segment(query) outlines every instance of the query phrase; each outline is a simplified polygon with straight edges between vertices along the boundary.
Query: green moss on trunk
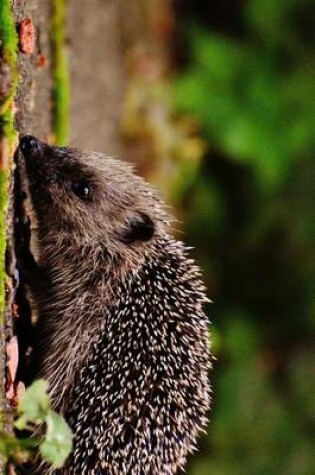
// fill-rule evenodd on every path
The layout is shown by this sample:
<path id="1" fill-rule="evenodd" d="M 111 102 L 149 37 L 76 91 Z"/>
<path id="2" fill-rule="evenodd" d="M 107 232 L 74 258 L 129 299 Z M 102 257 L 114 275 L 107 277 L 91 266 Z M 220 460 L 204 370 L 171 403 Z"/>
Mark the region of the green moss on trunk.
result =
<path id="1" fill-rule="evenodd" d="M 66 0 L 51 0 L 52 4 L 51 27 L 51 37 L 53 64 L 52 72 L 53 84 L 53 102 L 54 106 L 53 129 L 54 137 L 57 144 L 63 145 L 67 143 L 69 125 L 68 121 L 69 99 L 69 83 L 67 61 L 65 48 L 66 26 Z"/>
<path id="2" fill-rule="evenodd" d="M 16 136 L 16 131 L 14 127 L 13 106 L 13 101 L 16 91 L 18 81 L 17 64 L 17 46 L 18 42 L 16 30 L 11 8 L 11 4 L 10 0 L 1 0 L 0 5 L 0 47 L 1 61 L 9 67 L 10 79 L 10 85 L 7 93 L 1 102 L 0 107 L 0 209 L 0 283 L 0 312 L 1 324 L 3 324 L 4 292 L 5 260 L 6 235 L 5 224 L 5 214 L 7 201 L 8 179 L 8 167 L 9 159 L 12 154 Z"/>
<path id="3" fill-rule="evenodd" d="M 0 102 L 0 377 L 1 381 L 0 392 L 0 435 L 9 433 L 11 424 L 8 417 L 4 383 L 5 379 L 5 367 L 6 363 L 5 354 L 6 349 L 5 332 L 6 327 L 5 314 L 5 284 L 6 274 L 5 263 L 6 241 L 6 214 L 8 199 L 9 175 L 10 164 L 13 151 L 15 145 L 16 133 L 14 126 L 14 121 L 13 102 L 16 92 L 18 82 L 17 49 L 18 42 L 14 19 L 12 13 L 10 0 L 0 0 L 0 56 L 1 72 L 5 72 L 7 84 L 2 84 L 2 96 Z M 5 457 L 0 454 L 0 471 L 4 474 Z M 4 81 L 3 74 L 0 80 Z"/>
<path id="4" fill-rule="evenodd" d="M 9 110 L 12 103 L 12 99 L 15 94 L 18 80 L 17 67 L 17 46 L 18 42 L 14 20 L 12 14 L 10 0 L 1 0 L 0 5 L 0 49 L 1 61 L 9 66 L 10 70 L 10 84 L 9 91 L 1 101 L 0 106 L 0 117 L 1 135 L 4 129 L 4 134 L 8 134 L 12 137 L 10 129 L 10 124 L 14 125 Z"/>

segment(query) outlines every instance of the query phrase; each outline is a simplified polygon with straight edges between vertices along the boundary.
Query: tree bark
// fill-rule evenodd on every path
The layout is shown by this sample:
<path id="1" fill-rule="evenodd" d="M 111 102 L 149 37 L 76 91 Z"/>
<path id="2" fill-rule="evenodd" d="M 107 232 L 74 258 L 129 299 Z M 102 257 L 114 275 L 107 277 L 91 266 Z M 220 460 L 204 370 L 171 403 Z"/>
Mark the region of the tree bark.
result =
<path id="1" fill-rule="evenodd" d="M 0 132 L 1 214 L 0 218 L 1 236 L 1 279 L 4 292 L 1 300 L 0 341 L 0 408 L 1 414 L 0 437 L 11 434 L 13 425 L 12 410 L 14 397 L 12 396 L 15 367 L 18 361 L 15 327 L 16 319 L 23 319 L 16 306 L 16 294 L 18 283 L 18 277 L 15 258 L 13 229 L 14 225 L 14 174 L 13 156 L 19 135 L 30 133 L 48 140 L 52 133 L 51 80 L 51 54 L 49 36 L 50 7 L 49 2 L 13 0 L 1 0 L 0 36 L 1 40 L 0 57 Z M 0 472 L 5 474 L 5 461 L 3 457 L 0 463 Z M 5 396 L 11 392 L 9 399 Z"/>

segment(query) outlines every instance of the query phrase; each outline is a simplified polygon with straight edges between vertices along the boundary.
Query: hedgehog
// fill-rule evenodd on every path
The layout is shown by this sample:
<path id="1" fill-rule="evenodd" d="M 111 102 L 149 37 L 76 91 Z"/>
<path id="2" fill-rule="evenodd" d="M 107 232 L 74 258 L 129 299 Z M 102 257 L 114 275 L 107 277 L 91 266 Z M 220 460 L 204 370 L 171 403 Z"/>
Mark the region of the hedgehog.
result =
<path id="1" fill-rule="evenodd" d="M 62 470 L 44 469 L 40 473 L 67 475 L 172 475 L 184 468 L 188 454 L 195 450 L 198 434 L 206 429 L 210 397 L 208 371 L 211 366 L 208 321 L 203 309 L 207 299 L 199 270 L 184 244 L 172 237 L 171 220 L 165 206 L 150 186 L 125 162 L 96 153 L 65 147 L 54 147 L 28 135 L 20 139 L 21 170 L 25 175 L 36 223 L 37 255 L 25 258 L 24 271 L 37 318 L 31 368 L 31 378 L 45 378 L 48 382 L 53 408 L 66 418 L 74 434 L 73 449 Z"/>

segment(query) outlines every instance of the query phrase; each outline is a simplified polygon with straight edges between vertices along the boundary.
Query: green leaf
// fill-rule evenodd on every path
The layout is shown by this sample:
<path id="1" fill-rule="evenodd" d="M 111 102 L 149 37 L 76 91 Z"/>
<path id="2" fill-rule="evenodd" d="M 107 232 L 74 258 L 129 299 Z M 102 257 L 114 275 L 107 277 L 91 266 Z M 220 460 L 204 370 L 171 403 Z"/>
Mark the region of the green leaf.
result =
<path id="1" fill-rule="evenodd" d="M 18 412 L 20 416 L 15 423 L 16 427 L 21 430 L 26 428 L 28 423 L 39 424 L 44 421 L 47 414 L 50 409 L 50 400 L 48 394 L 48 383 L 43 380 L 37 380 L 26 390 L 25 394 L 21 398 L 19 402 L 18 408 Z"/>
<path id="2" fill-rule="evenodd" d="M 45 460 L 52 464 L 54 468 L 58 468 L 62 467 L 72 449 L 72 443 L 73 435 L 68 425 L 62 417 L 53 411 L 50 411 L 45 420 L 47 427 L 47 431 L 44 442 L 40 445 L 40 453 Z"/>

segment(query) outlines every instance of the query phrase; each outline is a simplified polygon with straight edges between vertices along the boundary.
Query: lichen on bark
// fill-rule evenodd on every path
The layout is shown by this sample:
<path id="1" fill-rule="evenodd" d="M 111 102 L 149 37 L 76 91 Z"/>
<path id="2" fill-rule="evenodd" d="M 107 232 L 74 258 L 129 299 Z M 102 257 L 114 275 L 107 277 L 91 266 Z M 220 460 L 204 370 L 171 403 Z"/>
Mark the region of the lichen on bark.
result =
<path id="1" fill-rule="evenodd" d="M 10 0 L 1 0 L 0 5 L 0 377 L 1 381 L 0 390 L 0 435 L 9 433 L 11 428 L 10 416 L 5 395 L 6 347 L 7 326 L 6 317 L 7 313 L 6 306 L 10 296 L 10 278 L 6 277 L 5 259 L 7 240 L 7 233 L 6 231 L 8 224 L 7 210 L 9 193 L 11 160 L 16 143 L 17 133 L 14 126 L 14 98 L 16 93 L 18 81 L 17 52 L 18 40 Z M 0 470 L 3 474 L 4 467 L 4 463 L 0 453 Z"/>

